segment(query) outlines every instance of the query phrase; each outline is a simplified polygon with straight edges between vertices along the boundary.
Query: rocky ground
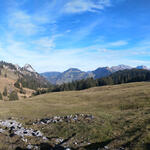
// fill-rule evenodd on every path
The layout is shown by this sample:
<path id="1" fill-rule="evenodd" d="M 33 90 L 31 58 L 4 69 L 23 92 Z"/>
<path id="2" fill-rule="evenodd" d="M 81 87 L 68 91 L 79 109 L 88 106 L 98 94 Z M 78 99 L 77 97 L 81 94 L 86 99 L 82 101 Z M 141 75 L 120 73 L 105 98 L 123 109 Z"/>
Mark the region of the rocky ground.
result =
<path id="1" fill-rule="evenodd" d="M 74 131 L 69 137 L 67 134 L 67 138 L 64 138 L 64 136 L 62 136 L 61 129 L 63 126 L 67 125 L 66 130 L 64 133 L 65 135 L 67 132 L 67 126 L 69 130 L 73 128 L 72 123 L 74 126 L 79 125 L 84 122 L 84 125 L 89 124 L 91 124 L 95 119 L 93 115 L 87 114 L 74 114 L 76 115 L 58 116 L 49 117 L 41 119 L 36 119 L 35 121 L 31 121 L 31 120 L 24 123 L 24 124 L 19 122 L 19 119 L 15 118 L 10 118 L 6 120 L 0 120 L 0 142 L 5 143 L 4 145 L 0 145 L 0 149 L 5 150 L 13 150 L 11 149 L 18 150 L 112 150 L 107 144 L 108 143 L 91 143 L 85 139 L 86 138 L 81 136 L 83 135 L 75 132 L 79 132 L 75 130 Z M 126 150 L 122 147 L 113 150 L 124 150 Z M 61 131 L 59 135 L 55 129 Z M 80 137 L 76 136 L 76 134 L 80 134 Z M 56 128 L 60 126 L 60 129 Z M 56 136 L 52 136 L 55 134 L 56 132 Z M 51 133 L 53 135 L 48 135 Z M 84 126 L 83 129 L 84 131 Z"/>
<path id="2" fill-rule="evenodd" d="M 77 122 L 81 120 L 89 120 L 89 121 L 95 118 L 91 115 L 87 114 L 86 115 L 84 114 L 77 114 L 75 115 L 60 116 L 56 116 L 49 118 L 44 118 L 40 120 L 38 120 L 32 124 L 48 124 L 52 123 L 67 122 Z"/>
<path id="3" fill-rule="evenodd" d="M 60 123 L 64 123 L 64 122 L 68 124 L 71 123 L 75 123 L 82 121 L 86 121 L 87 123 L 93 120 L 94 120 L 94 116 L 93 116 L 89 114 L 75 114 L 77 115 L 57 116 L 47 118 L 39 119 L 38 119 L 34 121 L 29 121 L 24 124 L 20 123 L 17 118 L 10 118 L 6 120 L 0 120 L 0 135 L 3 140 L 3 141 L 7 144 L 0 147 L 4 147 L 1 149 L 14 149 L 18 150 L 20 149 L 24 149 L 31 150 L 29 149 L 38 150 L 42 149 L 47 150 L 67 150 L 76 149 L 71 147 L 72 145 L 72 139 L 75 140 L 73 144 L 77 146 L 79 143 L 74 139 L 73 139 L 76 134 L 77 133 L 74 133 L 70 136 L 68 138 L 64 139 L 61 137 L 51 137 L 51 138 L 45 135 L 41 130 L 48 126 L 54 125 Z M 103 148 L 108 150 L 107 146 Z M 88 146 L 91 143 L 87 143 Z"/>

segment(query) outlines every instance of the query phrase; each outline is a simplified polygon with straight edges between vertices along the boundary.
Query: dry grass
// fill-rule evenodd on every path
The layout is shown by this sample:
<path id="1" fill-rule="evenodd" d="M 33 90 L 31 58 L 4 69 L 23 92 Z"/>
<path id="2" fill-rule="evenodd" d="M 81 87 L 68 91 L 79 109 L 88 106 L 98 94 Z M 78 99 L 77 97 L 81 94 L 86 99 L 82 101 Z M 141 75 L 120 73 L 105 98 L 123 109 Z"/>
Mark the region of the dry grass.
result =
<path id="1" fill-rule="evenodd" d="M 11 79 L 3 77 L 0 77 L 0 92 L 2 93 L 3 92 L 5 87 L 14 87 L 14 85 L 15 81 Z"/>
<path id="2" fill-rule="evenodd" d="M 19 99 L 24 99 L 26 97 L 30 97 L 32 94 L 33 92 L 34 91 L 26 88 L 22 88 L 27 92 L 25 94 L 21 94 L 20 91 L 20 89 L 17 89 L 14 85 L 14 84 L 17 80 L 19 77 L 17 73 L 14 72 L 16 71 L 13 71 L 7 68 L 3 68 L 1 72 L 0 79 L 0 92 L 3 93 L 5 87 L 7 88 L 8 92 L 9 93 L 13 91 L 14 90 L 18 93 Z M 8 100 L 10 98 L 6 97 L 3 97 L 4 100 Z"/>
<path id="3" fill-rule="evenodd" d="M 74 132 L 77 132 L 76 139 L 79 143 L 82 140 L 95 144 L 87 146 L 83 145 L 83 149 L 95 149 L 97 144 L 99 147 L 106 144 L 113 149 L 113 147 L 118 147 L 123 146 L 127 149 L 132 149 L 139 150 L 143 149 L 147 150 L 150 149 L 150 82 L 142 82 L 138 83 L 134 83 L 111 86 L 99 87 L 89 89 L 82 91 L 61 92 L 57 93 L 51 93 L 34 97 L 28 99 L 10 102 L 11 101 L 0 101 L 0 117 L 2 118 L 15 117 L 19 119 L 25 119 L 21 122 L 27 122 L 30 120 L 35 120 L 35 119 L 48 117 L 56 115 L 61 115 L 81 113 L 85 113 L 91 114 L 95 116 L 95 121 L 88 124 L 86 122 L 82 122 L 75 124 L 62 124 L 47 126 L 43 127 L 42 131 L 48 136 L 57 136 L 65 138 Z M 36 128 L 42 128 L 40 126 Z"/>
<path id="4" fill-rule="evenodd" d="M 22 88 L 27 92 L 25 94 L 21 94 L 19 89 L 18 89 L 14 86 L 14 82 L 15 84 L 16 80 L 11 79 L 7 77 L 8 78 L 2 77 L 0 77 L 0 92 L 3 93 L 5 87 L 6 87 L 9 94 L 10 91 L 14 91 L 13 90 L 17 91 L 19 98 L 19 99 L 23 99 L 25 97 L 30 97 L 34 91 L 34 90 L 29 89 L 25 88 Z M 8 97 L 4 97 L 4 100 L 8 100 Z"/>
<path id="5" fill-rule="evenodd" d="M 2 116 L 10 117 L 8 116 L 24 117 L 33 119 L 38 117 L 39 118 L 47 116 L 60 115 L 70 114 L 75 113 L 81 112 L 82 113 L 91 113 L 99 116 L 99 115 L 104 113 L 108 114 L 122 112 L 121 107 L 129 105 L 140 105 L 142 108 L 142 105 L 149 107 L 150 89 L 150 83 L 148 82 L 142 82 L 140 83 L 134 83 L 118 85 L 113 86 L 97 87 L 81 91 L 58 92 L 46 94 L 34 97 L 28 99 L 10 102 L 10 101 L 5 102 L 1 101 L 0 104 L 0 109 L 5 111 L 1 111 L 0 114 Z M 29 113 L 32 113 L 32 116 L 29 115 Z M 9 113 L 4 113 L 6 112 L 11 112 Z"/>

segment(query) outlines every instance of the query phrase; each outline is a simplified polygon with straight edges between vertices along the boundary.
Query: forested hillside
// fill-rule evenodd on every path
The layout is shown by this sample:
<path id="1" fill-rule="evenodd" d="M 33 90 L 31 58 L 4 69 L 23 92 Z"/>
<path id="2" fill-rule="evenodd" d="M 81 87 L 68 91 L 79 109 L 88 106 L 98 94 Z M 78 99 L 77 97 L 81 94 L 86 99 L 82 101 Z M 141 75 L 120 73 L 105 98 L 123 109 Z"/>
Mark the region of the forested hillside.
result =
<path id="1" fill-rule="evenodd" d="M 0 89 L 0 99 L 3 100 L 16 100 L 20 98 L 24 98 L 32 96 L 32 93 L 39 88 L 48 88 L 51 86 L 49 82 L 43 77 L 38 74 L 32 67 L 31 65 L 27 64 L 23 67 L 18 67 L 20 66 L 16 65 L 2 61 L 0 61 L 0 84 L 1 82 Z"/>
<path id="2" fill-rule="evenodd" d="M 77 90 L 81 90 L 97 86 L 112 85 L 125 83 L 136 82 L 146 81 L 150 81 L 150 72 L 149 70 L 139 69 L 129 69 L 125 70 L 124 70 L 116 72 L 112 74 L 107 77 L 105 77 L 98 79 L 89 78 L 80 80 L 78 81 L 74 81 L 70 83 L 67 83 L 60 85 L 53 86 L 53 89 L 52 87 L 47 90 L 39 90 L 34 93 L 36 95 L 48 92 L 53 92 L 66 91 Z"/>

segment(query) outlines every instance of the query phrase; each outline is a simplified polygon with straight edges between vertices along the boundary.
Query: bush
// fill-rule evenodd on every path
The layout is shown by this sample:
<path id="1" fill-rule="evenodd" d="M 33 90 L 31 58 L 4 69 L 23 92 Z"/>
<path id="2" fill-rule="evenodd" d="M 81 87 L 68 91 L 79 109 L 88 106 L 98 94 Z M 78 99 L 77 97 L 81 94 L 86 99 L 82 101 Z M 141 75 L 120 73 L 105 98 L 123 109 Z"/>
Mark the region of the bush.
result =
<path id="1" fill-rule="evenodd" d="M 3 96 L 7 96 L 7 88 L 5 87 L 3 92 Z"/>
<path id="2" fill-rule="evenodd" d="M 3 99 L 1 92 L 0 93 L 0 100 L 4 100 Z"/>
<path id="3" fill-rule="evenodd" d="M 18 100 L 18 98 L 19 100 L 18 95 L 16 91 L 12 91 L 9 96 L 9 100 Z"/>
<path id="4" fill-rule="evenodd" d="M 21 87 L 20 88 L 20 84 L 17 80 L 17 83 L 16 81 L 14 85 L 15 87 L 20 89 Z"/>
<path id="5" fill-rule="evenodd" d="M 4 77 L 7 78 L 7 74 L 5 74 Z"/>
<path id="6" fill-rule="evenodd" d="M 22 89 L 24 88 L 20 88 L 20 93 L 22 94 L 26 94 L 26 91 L 24 90 Z"/>

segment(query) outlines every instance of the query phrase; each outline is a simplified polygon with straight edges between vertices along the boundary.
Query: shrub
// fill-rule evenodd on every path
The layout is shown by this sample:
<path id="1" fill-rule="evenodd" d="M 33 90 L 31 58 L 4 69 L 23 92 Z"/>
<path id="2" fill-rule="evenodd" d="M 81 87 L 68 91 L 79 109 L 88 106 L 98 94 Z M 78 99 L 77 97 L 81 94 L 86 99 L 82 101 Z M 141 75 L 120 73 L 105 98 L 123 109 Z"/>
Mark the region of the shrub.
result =
<path id="1" fill-rule="evenodd" d="M 7 78 L 7 74 L 5 74 L 4 77 Z"/>
<path id="2" fill-rule="evenodd" d="M 19 100 L 18 95 L 16 91 L 12 91 L 9 96 L 9 100 L 18 100 L 18 98 Z"/>
<path id="3" fill-rule="evenodd" d="M 20 84 L 17 80 L 17 83 L 16 81 L 14 85 L 15 87 L 20 89 Z"/>
<path id="4" fill-rule="evenodd" d="M 3 96 L 7 96 L 7 88 L 5 87 L 3 92 Z"/>
<path id="5" fill-rule="evenodd" d="M 0 93 L 0 100 L 4 100 L 3 99 L 1 92 Z"/>
<path id="6" fill-rule="evenodd" d="M 26 94 L 26 91 L 24 90 L 22 89 L 24 88 L 20 88 L 20 93 L 22 94 Z"/>

